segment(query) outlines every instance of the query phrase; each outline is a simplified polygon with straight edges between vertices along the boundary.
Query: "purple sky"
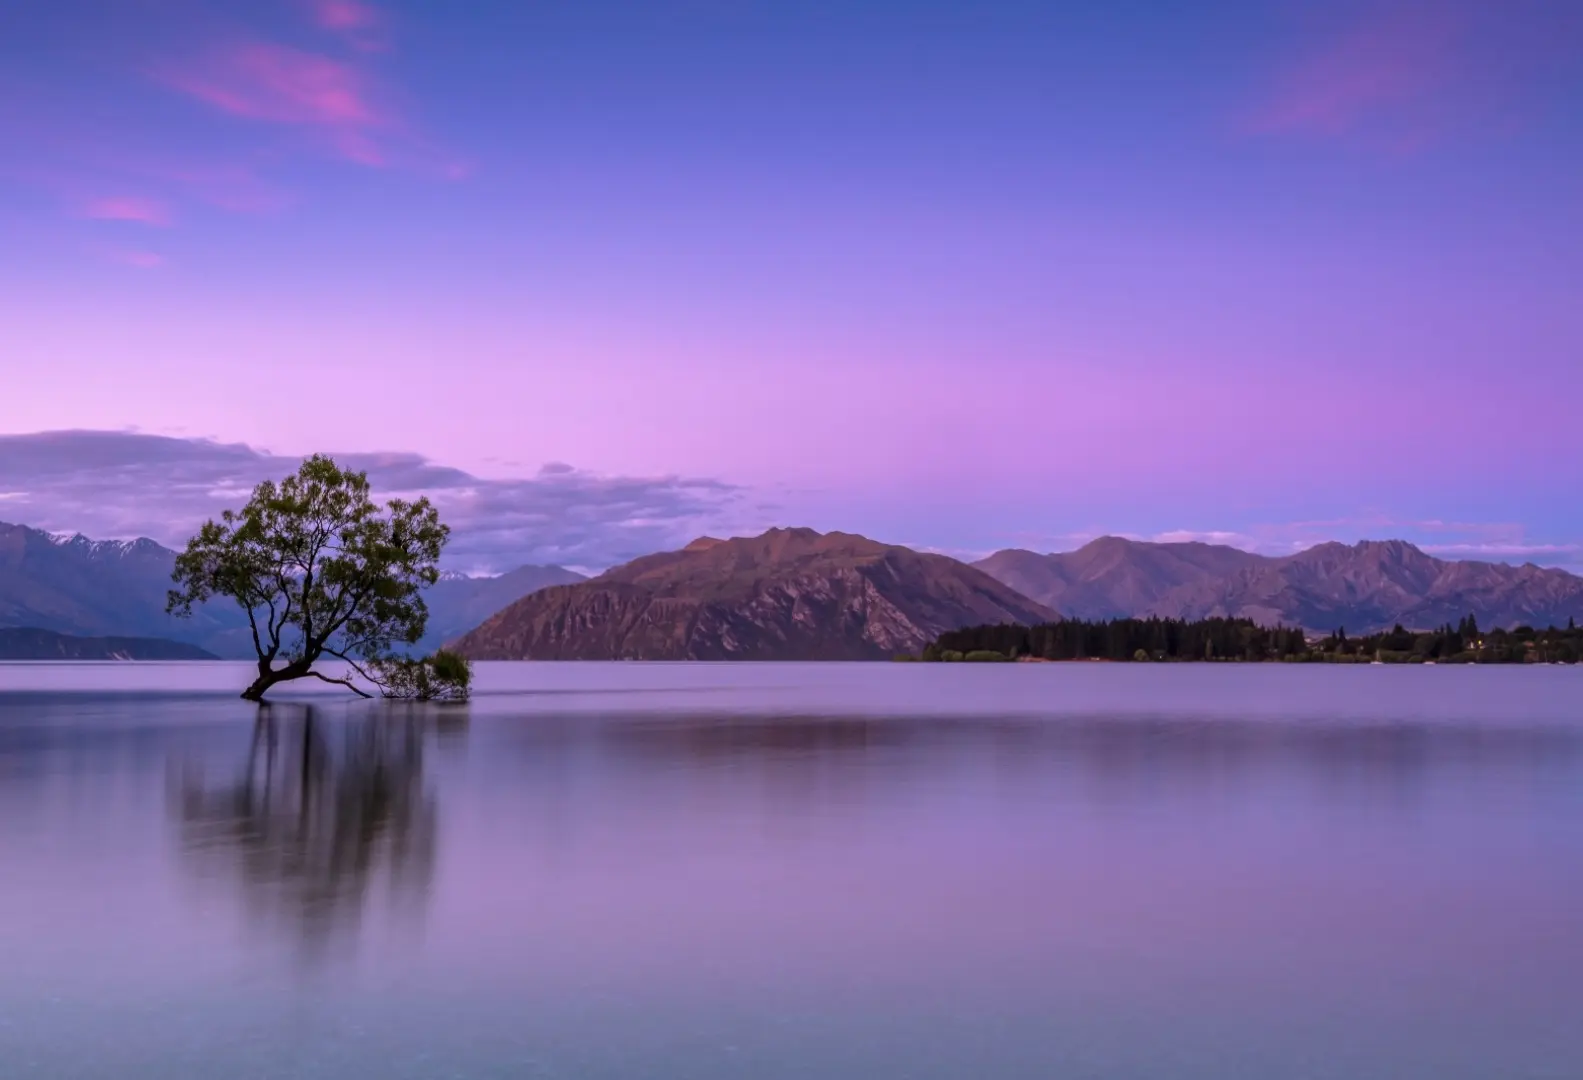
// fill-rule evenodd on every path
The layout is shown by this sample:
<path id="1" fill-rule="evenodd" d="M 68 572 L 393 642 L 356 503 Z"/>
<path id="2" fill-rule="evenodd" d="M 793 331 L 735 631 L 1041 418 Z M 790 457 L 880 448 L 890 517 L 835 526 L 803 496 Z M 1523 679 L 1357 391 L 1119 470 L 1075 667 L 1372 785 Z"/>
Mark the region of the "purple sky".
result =
<path id="1" fill-rule="evenodd" d="M 1214 536 L 1269 552 L 1332 537 L 1405 536 L 1440 552 L 1583 565 L 1583 461 L 1571 446 L 1583 373 L 1583 8 L 1571 1 L 1169 4 L 861 2 L 643 4 L 317 0 L 21 0 L 0 9 L 0 434 L 82 430 L 194 438 L 177 470 L 161 440 L 10 439 L 0 443 L 0 519 L 96 532 L 136 527 L 166 540 L 258 469 L 307 452 L 403 453 L 444 467 L 483 525 L 498 497 L 523 519 L 472 556 L 476 566 L 550 556 L 589 567 L 706 531 L 801 523 L 968 554 L 1013 545 L 1060 550 L 1098 533 Z M 124 469 L 110 492 L 97 473 L 109 446 Z"/>

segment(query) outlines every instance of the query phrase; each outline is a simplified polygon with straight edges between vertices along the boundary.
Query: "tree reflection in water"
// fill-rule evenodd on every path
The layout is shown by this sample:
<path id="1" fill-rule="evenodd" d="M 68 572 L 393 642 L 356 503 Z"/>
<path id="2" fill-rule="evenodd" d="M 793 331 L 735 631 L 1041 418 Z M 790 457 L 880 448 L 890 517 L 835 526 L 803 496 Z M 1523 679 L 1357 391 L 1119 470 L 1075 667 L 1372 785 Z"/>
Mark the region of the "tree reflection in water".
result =
<path id="1" fill-rule="evenodd" d="M 424 742 L 434 727 L 452 735 L 466 721 L 451 709 L 437 725 L 438 709 L 409 706 L 384 707 L 345 721 L 327 721 L 314 706 L 261 708 L 241 775 L 229 783 L 210 787 L 194 767 L 184 769 L 172 792 L 183 848 L 206 878 L 239 876 L 245 913 L 251 922 L 275 923 L 297 938 L 306 956 L 322 956 L 332 944 L 351 942 L 373 900 L 383 899 L 395 911 L 421 909 L 432 881 L 437 832 L 436 802 L 424 782 Z"/>

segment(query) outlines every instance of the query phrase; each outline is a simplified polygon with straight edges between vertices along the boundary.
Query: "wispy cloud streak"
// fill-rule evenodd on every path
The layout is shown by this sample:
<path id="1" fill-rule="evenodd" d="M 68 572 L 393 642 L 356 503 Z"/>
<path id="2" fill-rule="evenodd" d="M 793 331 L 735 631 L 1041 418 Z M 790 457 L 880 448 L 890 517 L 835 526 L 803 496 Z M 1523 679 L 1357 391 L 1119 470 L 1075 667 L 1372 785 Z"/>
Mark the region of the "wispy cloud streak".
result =
<path id="1" fill-rule="evenodd" d="M 1361 25 L 1309 55 L 1282 79 L 1272 97 L 1256 111 L 1251 122 L 1255 130 L 1270 132 L 1307 132 L 1338 136 L 1385 116 L 1396 121 L 1409 120 L 1426 105 L 1436 91 L 1455 79 L 1465 21 L 1446 5 L 1400 10 Z"/>
<path id="2" fill-rule="evenodd" d="M 367 471 L 379 498 L 428 496 L 454 531 L 446 556 L 449 567 L 467 572 L 500 571 L 527 563 L 553 563 L 595 570 L 680 544 L 706 532 L 731 532 L 743 521 L 742 490 L 716 479 L 670 475 L 643 477 L 599 475 L 558 463 L 522 478 L 487 479 L 408 453 L 336 453 L 341 465 Z M 301 459 L 234 444 L 124 432 L 68 431 L 0 436 L 0 491 L 7 492 L 5 519 L 53 531 L 80 532 L 95 538 L 147 537 L 178 547 L 203 519 L 244 503 L 254 483 L 294 471 Z"/>
<path id="3" fill-rule="evenodd" d="M 165 204 L 158 200 L 137 196 L 102 196 L 88 201 L 82 208 L 83 215 L 96 220 L 123 221 L 158 226 L 168 226 L 171 222 L 171 216 Z"/>
<path id="4" fill-rule="evenodd" d="M 311 0 L 311 11 L 314 19 L 321 28 L 340 35 L 355 48 L 365 51 L 381 51 L 389 46 L 386 20 L 383 14 L 371 5 L 354 0 Z"/>
<path id="5" fill-rule="evenodd" d="M 326 56 L 259 41 L 219 49 L 186 64 L 165 66 L 154 73 L 161 82 L 211 107 L 237 117 L 274 124 L 307 128 L 319 132 L 333 149 L 343 157 L 364 165 L 383 165 L 386 159 L 377 142 L 377 133 L 394 127 L 394 118 L 375 102 L 370 79 L 354 65 Z"/>
<path id="6" fill-rule="evenodd" d="M 1397 152 L 1412 151 L 1471 130 L 1509 131 L 1527 112 L 1546 108 L 1546 100 L 1531 93 L 1556 72 L 1576 69 L 1579 42 L 1583 42 L 1583 10 L 1574 4 L 1534 0 L 1509 0 L 1499 5 L 1462 0 L 1391 0 L 1366 7 L 1366 15 L 1338 32 L 1319 34 L 1272 79 L 1262 98 L 1243 118 L 1246 132 L 1354 141 Z"/>
<path id="7" fill-rule="evenodd" d="M 276 214 L 307 199 L 303 177 L 290 178 L 293 165 L 303 157 L 325 157 L 363 167 L 392 169 L 437 180 L 462 181 L 474 170 L 413 122 L 393 68 L 398 58 L 390 54 L 396 23 L 384 10 L 364 0 L 288 0 L 282 5 L 222 5 L 210 0 L 178 5 L 190 18 L 151 21 L 148 35 L 116 34 L 120 72 L 148 89 L 148 103 L 161 111 L 139 125 L 135 100 L 112 123 L 81 108 L 79 95 L 61 94 L 30 101 L 1 117 L 29 154 L 0 170 L 48 193 L 66 214 L 81 219 L 165 227 L 200 225 L 207 207 L 245 215 Z M 107 256 L 132 265 L 153 266 L 157 256 L 138 252 Z M 166 115 L 172 98 L 185 99 L 193 113 L 173 119 Z"/>

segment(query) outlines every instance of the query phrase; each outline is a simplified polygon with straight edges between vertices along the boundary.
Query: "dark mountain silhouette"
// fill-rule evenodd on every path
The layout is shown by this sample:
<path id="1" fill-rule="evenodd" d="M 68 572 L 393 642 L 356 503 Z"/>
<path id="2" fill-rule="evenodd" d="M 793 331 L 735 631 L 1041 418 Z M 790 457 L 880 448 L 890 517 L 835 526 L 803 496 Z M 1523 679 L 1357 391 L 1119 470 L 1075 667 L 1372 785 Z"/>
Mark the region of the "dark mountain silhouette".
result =
<path id="1" fill-rule="evenodd" d="M 0 627 L 43 629 L 73 636 L 158 638 L 191 644 L 227 658 L 248 658 L 254 655 L 244 612 L 228 599 L 197 608 L 190 619 L 176 619 L 163 612 L 176 553 L 151 540 L 95 541 L 79 536 L 64 538 L 24 526 L 0 523 Z M 424 595 L 430 611 L 429 629 L 419 648 L 429 649 L 477 624 L 502 607 L 543 586 L 583 580 L 583 575 L 558 567 L 525 566 L 496 577 L 472 578 L 447 573 Z"/>
<path id="2" fill-rule="evenodd" d="M 93 541 L 80 536 L 64 538 L 23 526 L 0 523 L 0 627 L 31 627 L 80 636 L 127 636 L 163 638 L 200 645 L 223 655 L 231 651 L 223 645 L 228 633 L 242 629 L 246 620 L 235 606 L 213 604 L 195 612 L 191 620 L 178 620 L 163 613 L 175 554 L 151 540 Z"/>
<path id="3" fill-rule="evenodd" d="M 127 637 L 80 637 L 34 628 L 0 628 L 0 660 L 53 661 L 59 660 L 94 661 L 216 660 L 215 654 L 186 643 L 157 638 Z"/>
<path id="4" fill-rule="evenodd" d="M 810 529 L 773 529 L 759 536 L 726 540 L 703 537 L 680 550 L 640 558 L 581 584 L 545 589 L 511 605 L 457 642 L 458 649 L 477 659 L 652 659 L 857 660 L 916 652 L 943 630 L 980 623 L 1048 621 L 1056 614 L 973 568 L 942 555 L 926 554 L 844 533 L 821 534 Z"/>
<path id="5" fill-rule="evenodd" d="M 1583 618 L 1583 578 L 1556 569 L 1434 558 L 1406 541 L 1367 541 L 1353 545 L 1326 543 L 1288 557 L 1260 556 L 1229 547 L 1201 544 L 1156 544 L 1113 538 L 1100 539 L 1074 552 L 1044 555 L 1020 551 L 1001 551 L 975 565 L 1069 616 L 1089 619 L 1154 615 L 1193 620 L 1217 616 L 1248 618 L 1265 625 L 1286 624 L 1324 632 L 1341 627 L 1358 634 L 1387 629 L 1398 622 L 1410 629 L 1431 629 L 1473 613 L 1483 627 L 1564 626 L 1569 618 Z"/>

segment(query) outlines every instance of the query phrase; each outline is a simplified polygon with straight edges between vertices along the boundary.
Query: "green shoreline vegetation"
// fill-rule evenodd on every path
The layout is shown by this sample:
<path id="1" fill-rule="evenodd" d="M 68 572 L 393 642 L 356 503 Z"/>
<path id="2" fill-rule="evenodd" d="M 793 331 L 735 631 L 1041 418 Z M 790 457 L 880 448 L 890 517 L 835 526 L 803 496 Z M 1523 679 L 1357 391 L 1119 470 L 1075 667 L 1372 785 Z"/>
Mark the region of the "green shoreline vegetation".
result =
<path id="1" fill-rule="evenodd" d="M 1432 631 L 1414 632 L 1397 625 L 1392 630 L 1352 638 L 1342 627 L 1324 637 L 1310 638 L 1300 628 L 1261 626 L 1249 619 L 1214 618 L 1192 621 L 1161 619 L 1068 620 L 1032 626 L 1010 624 L 984 625 L 945 632 L 923 649 L 922 655 L 897 658 L 930 662 L 1089 661 L 1140 662 L 1234 662 L 1450 664 L 1578 663 L 1583 657 L 1583 634 L 1570 619 L 1567 627 L 1538 630 L 1527 626 L 1482 631 L 1471 614 L 1454 627 L 1448 624 Z"/>

